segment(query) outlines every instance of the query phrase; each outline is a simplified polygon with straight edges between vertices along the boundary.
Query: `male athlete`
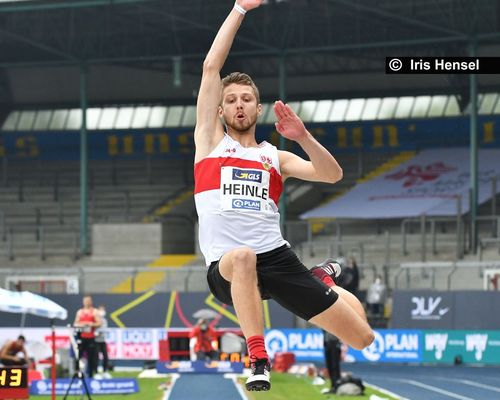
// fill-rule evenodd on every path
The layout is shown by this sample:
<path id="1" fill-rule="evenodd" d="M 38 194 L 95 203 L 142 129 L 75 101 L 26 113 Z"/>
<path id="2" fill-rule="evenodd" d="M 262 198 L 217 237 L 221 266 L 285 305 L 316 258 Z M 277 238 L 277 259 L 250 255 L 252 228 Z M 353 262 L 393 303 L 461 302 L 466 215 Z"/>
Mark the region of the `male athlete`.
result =
<path id="1" fill-rule="evenodd" d="M 23 366 L 28 365 L 29 357 L 25 345 L 26 340 L 24 336 L 20 335 L 16 340 L 8 341 L 0 348 L 0 362 L 5 366 Z M 19 357 L 19 353 L 23 353 L 23 357 Z"/>
<path id="2" fill-rule="evenodd" d="M 79 332 L 79 348 L 78 348 L 80 359 L 85 352 L 87 359 L 87 373 L 89 378 L 92 378 L 97 371 L 97 360 L 96 343 L 95 339 L 96 335 L 96 329 L 101 327 L 101 319 L 99 310 L 93 307 L 92 296 L 85 296 L 83 299 L 83 307 L 77 311 L 74 323 L 74 327 L 78 328 L 82 332 Z"/>
<path id="3" fill-rule="evenodd" d="M 287 151 L 280 151 L 267 142 L 257 143 L 255 137 L 256 121 L 262 110 L 257 87 L 247 74 L 233 73 L 221 80 L 220 73 L 238 29 L 248 11 L 260 6 L 263 0 L 238 0 L 220 28 L 205 59 L 197 103 L 197 121 L 195 129 L 195 201 L 199 219 L 199 237 L 200 247 L 209 267 L 207 278 L 211 291 L 218 300 L 234 306 L 242 331 L 246 339 L 252 366 L 252 374 L 246 382 L 246 390 L 270 390 L 270 365 L 264 342 L 262 298 L 271 298 L 300 317 L 337 336 L 347 344 L 361 350 L 373 341 L 373 333 L 366 320 L 362 306 L 356 298 L 335 285 L 330 275 L 336 265 L 328 261 L 310 271 L 299 260 L 281 234 L 277 204 L 285 181 L 289 176 L 309 181 L 334 183 L 342 178 L 342 169 L 332 155 L 311 136 L 302 122 L 288 105 L 278 100 L 274 105 L 277 131 L 286 138 L 297 142 L 309 157 L 307 161 Z"/>

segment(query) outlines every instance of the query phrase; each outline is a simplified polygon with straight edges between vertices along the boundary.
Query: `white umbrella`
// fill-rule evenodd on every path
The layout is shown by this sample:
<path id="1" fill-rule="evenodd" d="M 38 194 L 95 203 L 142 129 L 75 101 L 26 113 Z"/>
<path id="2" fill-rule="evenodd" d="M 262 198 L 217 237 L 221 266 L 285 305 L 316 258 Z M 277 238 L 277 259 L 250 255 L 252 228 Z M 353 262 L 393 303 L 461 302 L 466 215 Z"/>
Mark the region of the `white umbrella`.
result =
<path id="1" fill-rule="evenodd" d="M 51 300 L 41 296 L 27 291 L 19 292 L 11 291 L 0 288 L 0 311 L 15 313 L 29 314 L 52 319 L 59 319 L 63 320 L 67 319 L 67 310 Z"/>
<path id="2" fill-rule="evenodd" d="M 0 288 L 0 311 L 23 314 L 23 326 L 24 324 L 24 315 L 28 313 L 41 317 L 50 318 L 51 320 L 52 342 L 52 399 L 55 400 L 55 330 L 53 322 L 54 319 L 59 319 L 63 320 L 67 319 L 67 310 L 51 300 L 42 296 L 27 291 L 19 292 L 10 291 Z"/>
<path id="3" fill-rule="evenodd" d="M 203 319 L 207 320 L 216 318 L 216 317 L 220 314 L 215 311 L 211 309 L 200 309 L 193 313 L 193 318 L 202 319 Z"/>

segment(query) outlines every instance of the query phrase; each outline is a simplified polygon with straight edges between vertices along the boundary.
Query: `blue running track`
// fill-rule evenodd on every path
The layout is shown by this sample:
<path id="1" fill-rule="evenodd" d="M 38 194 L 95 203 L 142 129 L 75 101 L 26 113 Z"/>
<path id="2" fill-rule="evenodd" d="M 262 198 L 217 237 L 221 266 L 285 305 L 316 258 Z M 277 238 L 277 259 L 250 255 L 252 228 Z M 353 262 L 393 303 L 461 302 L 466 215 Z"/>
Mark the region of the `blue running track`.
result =
<path id="1" fill-rule="evenodd" d="M 168 400 L 243 400 L 247 399 L 245 395 L 239 391 L 235 383 L 232 379 L 226 378 L 221 374 L 182 374 L 175 382 L 170 392 L 167 396 Z"/>
<path id="2" fill-rule="evenodd" d="M 416 366 L 373 364 L 345 364 L 341 365 L 343 371 L 349 371 L 366 382 L 399 395 L 402 399 L 415 400 L 500 400 L 500 367 L 445 366 Z"/>

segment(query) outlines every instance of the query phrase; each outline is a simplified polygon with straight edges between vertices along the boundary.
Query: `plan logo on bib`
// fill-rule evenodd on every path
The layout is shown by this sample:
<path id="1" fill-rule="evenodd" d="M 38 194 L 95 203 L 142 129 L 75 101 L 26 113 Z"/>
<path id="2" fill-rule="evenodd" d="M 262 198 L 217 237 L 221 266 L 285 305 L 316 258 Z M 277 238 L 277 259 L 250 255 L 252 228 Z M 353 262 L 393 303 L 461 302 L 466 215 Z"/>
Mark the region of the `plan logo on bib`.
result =
<path id="1" fill-rule="evenodd" d="M 240 209 L 251 210 L 260 211 L 261 207 L 260 201 L 255 200 L 239 199 L 233 199 L 232 201 L 232 205 L 234 209 Z"/>

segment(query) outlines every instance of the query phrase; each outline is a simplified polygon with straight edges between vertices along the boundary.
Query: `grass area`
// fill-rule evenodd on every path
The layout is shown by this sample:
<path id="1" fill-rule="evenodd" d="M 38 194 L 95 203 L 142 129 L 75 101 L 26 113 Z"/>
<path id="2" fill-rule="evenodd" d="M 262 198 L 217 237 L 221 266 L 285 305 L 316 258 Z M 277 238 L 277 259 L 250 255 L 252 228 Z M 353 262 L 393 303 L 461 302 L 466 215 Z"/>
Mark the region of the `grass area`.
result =
<path id="1" fill-rule="evenodd" d="M 312 380 L 307 377 L 297 376 L 285 373 L 280 373 L 272 372 L 272 387 L 270 391 L 266 392 L 245 392 L 249 400 L 285 400 L 296 399 L 319 400 L 367 400 L 373 394 L 386 399 L 394 400 L 394 398 L 366 386 L 365 391 L 363 396 L 346 396 L 326 395 L 321 393 L 321 390 L 327 386 L 312 385 Z M 244 388 L 244 379 L 240 381 Z"/>
<path id="2" fill-rule="evenodd" d="M 157 389 L 159 385 L 168 381 L 168 378 L 146 378 L 144 379 L 138 379 L 139 389 L 139 393 L 126 395 L 106 395 L 92 396 L 95 398 L 106 400 L 161 400 L 165 391 Z M 119 378 L 121 377 L 136 378 L 138 374 L 137 372 L 114 372 L 113 377 Z M 39 400 L 48 400 L 52 398 L 49 396 L 31 396 L 31 398 Z M 80 395 L 72 395 L 67 397 L 68 400 L 82 399 Z M 57 400 L 61 400 L 64 398 L 63 394 L 55 397 Z M 85 395 L 84 399 L 86 399 Z"/>

